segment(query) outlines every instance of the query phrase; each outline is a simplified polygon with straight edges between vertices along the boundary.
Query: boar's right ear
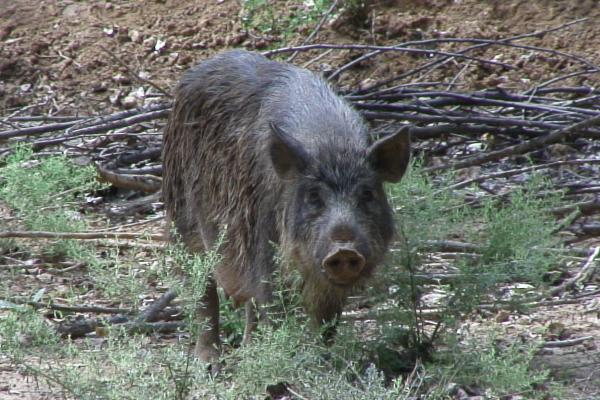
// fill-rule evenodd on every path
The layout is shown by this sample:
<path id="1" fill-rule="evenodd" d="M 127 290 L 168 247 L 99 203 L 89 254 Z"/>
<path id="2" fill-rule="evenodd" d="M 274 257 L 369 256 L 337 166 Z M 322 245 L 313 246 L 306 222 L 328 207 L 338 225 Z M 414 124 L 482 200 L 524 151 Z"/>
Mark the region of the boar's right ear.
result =
<path id="1" fill-rule="evenodd" d="M 390 182 L 398 182 L 404 174 L 408 165 L 410 158 L 410 134 L 408 126 L 404 126 L 400 130 L 393 134 L 380 139 L 374 143 L 369 147 L 367 156 L 370 163 L 382 180 Z"/>
<path id="2" fill-rule="evenodd" d="M 273 166 L 278 176 L 282 179 L 292 179 L 296 174 L 301 173 L 306 169 L 309 161 L 309 157 L 301 143 L 289 135 L 274 123 L 270 121 L 271 134 L 268 151 Z"/>

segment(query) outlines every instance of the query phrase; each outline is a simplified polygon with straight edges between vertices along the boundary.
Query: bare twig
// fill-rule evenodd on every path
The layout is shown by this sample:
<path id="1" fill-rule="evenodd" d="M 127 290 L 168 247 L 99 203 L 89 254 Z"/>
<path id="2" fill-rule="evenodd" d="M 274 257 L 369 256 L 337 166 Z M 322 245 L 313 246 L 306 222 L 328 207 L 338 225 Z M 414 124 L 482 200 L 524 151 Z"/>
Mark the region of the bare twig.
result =
<path id="1" fill-rule="evenodd" d="M 337 6 L 339 0 L 334 0 L 329 9 L 325 12 L 313 31 L 311 33 L 302 43 L 301 45 L 305 45 L 308 43 L 310 43 L 320 30 L 323 25 L 327 20 Z M 296 51 L 285 61 L 291 63 L 300 52 Z"/>
<path id="2" fill-rule="evenodd" d="M 294 46 L 281 48 L 264 52 L 263 55 L 267 56 L 271 56 L 282 53 L 320 49 L 356 50 L 376 50 L 402 52 L 429 55 L 433 54 L 459 58 L 476 61 L 485 64 L 496 65 L 508 69 L 514 69 L 514 66 L 509 64 L 496 61 L 483 59 L 478 57 L 469 56 L 464 54 L 424 49 L 404 47 L 367 45 L 357 44 L 312 44 L 314 45 Z"/>
<path id="3" fill-rule="evenodd" d="M 4 301 L 16 304 L 28 305 L 38 309 L 48 309 L 57 311 L 70 312 L 97 313 L 124 314 L 129 314 L 133 312 L 133 309 L 128 309 L 113 307 L 84 306 L 70 306 L 55 304 L 51 302 L 46 303 L 42 302 L 29 301 L 20 299 L 3 298 Z"/>
<path id="4" fill-rule="evenodd" d="M 174 289 L 169 289 L 165 293 L 143 312 L 135 319 L 135 323 L 154 322 L 157 320 L 157 316 L 159 312 L 166 308 L 170 303 L 173 300 L 177 297 L 177 293 Z"/>
<path id="5" fill-rule="evenodd" d="M 126 232 L 58 232 L 36 231 L 2 231 L 0 234 L 0 238 L 27 238 L 60 239 L 95 240 L 93 239 L 118 239 L 116 240 L 128 239 L 160 241 L 164 241 L 165 239 L 164 235 L 156 234 L 150 234 Z"/>
<path id="6" fill-rule="evenodd" d="M 492 179 L 511 176 L 533 171 L 550 168 L 563 165 L 586 164 L 593 164 L 600 163 L 600 158 L 593 158 L 589 159 L 583 159 L 565 160 L 557 161 L 545 164 L 537 165 L 521 168 L 514 169 L 483 175 L 451 185 L 440 190 L 441 191 L 461 189 L 474 183 L 481 182 Z"/>
<path id="7" fill-rule="evenodd" d="M 577 345 L 585 342 L 594 339 L 593 336 L 584 336 L 586 337 L 581 337 L 572 339 L 555 341 L 549 341 L 545 342 L 542 346 L 544 348 L 554 348 L 569 347 Z"/>
<path id="8" fill-rule="evenodd" d="M 99 180 L 103 182 L 109 183 L 117 187 L 141 191 L 148 193 L 153 193 L 159 191 L 162 183 L 162 179 L 156 176 L 147 174 L 143 175 L 127 174 L 121 174 L 110 171 L 100 165 L 97 165 L 97 171 L 100 179 Z"/>
<path id="9" fill-rule="evenodd" d="M 579 284 L 583 282 L 588 280 L 595 272 L 596 266 L 596 258 L 600 252 L 600 246 L 596 246 L 591 252 L 588 258 L 577 275 L 572 278 L 565 281 L 559 286 L 552 288 L 549 292 L 550 295 L 554 296 Z"/>
<path id="10" fill-rule="evenodd" d="M 490 161 L 493 161 L 511 155 L 521 154 L 536 148 L 540 148 L 544 145 L 557 142 L 566 136 L 575 133 L 591 126 L 595 126 L 600 125 L 600 116 L 596 116 L 560 129 L 558 129 L 547 135 L 537 138 L 512 146 L 507 147 L 500 150 L 490 152 L 472 157 L 462 161 L 451 163 L 447 165 L 437 166 L 426 168 L 423 171 L 430 172 L 447 168 L 454 169 L 465 168 L 470 166 L 477 165 Z"/>
<path id="11" fill-rule="evenodd" d="M 379 95 L 388 91 L 389 90 L 394 90 L 400 86 L 396 86 L 376 93 L 375 90 L 381 87 L 400 80 L 403 80 L 418 73 L 440 67 L 453 59 L 453 57 L 445 57 L 440 59 L 429 62 L 419 67 L 389 79 L 384 80 L 364 89 L 358 90 L 352 93 L 354 95 L 370 93 L 375 96 Z M 540 37 L 549 33 L 555 32 L 586 21 L 589 19 L 587 18 L 584 18 L 566 23 L 553 28 L 543 30 L 515 36 L 499 40 L 500 43 L 506 43 L 522 39 L 533 37 Z M 459 53 L 463 53 L 491 46 L 491 43 L 482 43 L 460 50 Z"/>

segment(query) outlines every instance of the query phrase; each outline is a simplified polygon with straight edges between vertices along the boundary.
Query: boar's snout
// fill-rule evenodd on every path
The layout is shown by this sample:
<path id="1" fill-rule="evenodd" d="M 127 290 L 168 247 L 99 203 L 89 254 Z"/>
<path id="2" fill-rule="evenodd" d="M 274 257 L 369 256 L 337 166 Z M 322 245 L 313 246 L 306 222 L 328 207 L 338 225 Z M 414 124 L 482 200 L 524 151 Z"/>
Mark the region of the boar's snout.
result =
<path id="1" fill-rule="evenodd" d="M 348 285 L 353 283 L 360 277 L 365 265 L 365 257 L 349 245 L 334 246 L 334 249 L 324 258 L 322 265 L 325 272 L 328 277 L 333 283 L 341 285 Z"/>
<path id="2" fill-rule="evenodd" d="M 360 246 L 356 243 L 360 235 L 356 231 L 356 227 L 346 224 L 336 224 L 330 232 L 330 246 L 326 256 L 323 258 L 322 267 L 325 274 L 332 283 L 342 285 L 350 285 L 355 282 L 360 278 L 366 263 L 365 255 L 359 250 Z"/>

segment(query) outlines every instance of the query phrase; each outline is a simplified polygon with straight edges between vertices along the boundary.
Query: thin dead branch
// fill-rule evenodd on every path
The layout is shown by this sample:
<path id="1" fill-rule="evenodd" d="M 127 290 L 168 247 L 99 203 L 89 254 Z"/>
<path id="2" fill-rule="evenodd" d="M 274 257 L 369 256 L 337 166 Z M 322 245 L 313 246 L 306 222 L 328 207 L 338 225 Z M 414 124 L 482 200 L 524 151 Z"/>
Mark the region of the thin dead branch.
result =
<path id="1" fill-rule="evenodd" d="M 589 256 L 579 272 L 572 278 L 565 281 L 559 286 L 552 288 L 549 292 L 550 295 L 555 296 L 561 293 L 585 282 L 589 280 L 593 275 L 596 271 L 597 266 L 596 259 L 600 251 L 600 246 L 596 246 L 598 247 L 593 248 Z"/>
<path id="2" fill-rule="evenodd" d="M 164 241 L 165 239 L 164 235 L 158 234 L 148 234 L 133 232 L 58 232 L 36 231 L 2 231 L 0 234 L 0 238 L 8 238 L 53 239 L 69 239 L 86 240 L 109 239 L 115 239 L 120 240 L 127 239 L 159 241 Z"/>

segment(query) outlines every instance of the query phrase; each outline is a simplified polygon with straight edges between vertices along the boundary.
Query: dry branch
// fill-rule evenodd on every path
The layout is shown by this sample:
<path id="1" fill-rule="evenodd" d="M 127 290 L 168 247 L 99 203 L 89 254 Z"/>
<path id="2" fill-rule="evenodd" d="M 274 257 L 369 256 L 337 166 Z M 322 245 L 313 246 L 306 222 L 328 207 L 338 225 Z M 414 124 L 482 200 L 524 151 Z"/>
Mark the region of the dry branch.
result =
<path id="1" fill-rule="evenodd" d="M 313 45 L 295 46 L 281 48 L 264 52 L 263 55 L 268 57 L 279 54 L 291 52 L 314 50 L 325 50 L 329 49 L 344 50 L 358 50 L 362 51 L 367 50 L 401 52 L 424 55 L 428 56 L 433 55 L 437 55 L 475 61 L 485 64 L 496 65 L 508 69 L 514 69 L 515 67 L 509 64 L 491 60 L 488 60 L 459 53 L 431 50 L 433 49 L 423 49 L 410 47 L 384 46 L 356 44 L 311 44 Z"/>
<path id="2" fill-rule="evenodd" d="M 588 280 L 592 277 L 595 272 L 596 268 L 596 259 L 600 251 L 600 246 L 592 249 L 589 256 L 579 272 L 578 272 L 576 276 L 572 278 L 565 281 L 559 286 L 552 288 L 549 292 L 550 295 L 554 296 L 564 291 L 574 287 L 578 284 L 580 284 Z"/>
<path id="3" fill-rule="evenodd" d="M 445 187 L 443 190 L 455 190 L 463 188 L 475 183 L 482 182 L 491 179 L 506 177 L 533 171 L 550 168 L 557 166 L 581 164 L 593 164 L 600 163 L 600 158 L 590 158 L 588 159 L 578 159 L 557 161 L 545 164 L 521 168 L 514 169 L 483 175 L 470 179 Z"/>
<path id="4" fill-rule="evenodd" d="M 57 326 L 57 330 L 61 336 L 74 338 L 81 337 L 102 327 L 109 326 L 116 326 L 124 328 L 130 333 L 169 333 L 186 328 L 185 324 L 180 322 L 171 322 L 181 316 L 181 310 L 177 309 L 166 309 L 168 305 L 177 295 L 176 291 L 172 290 L 168 290 L 148 308 L 138 315 L 133 318 L 131 310 L 126 310 L 119 315 L 113 316 L 107 319 L 102 318 L 80 319 L 63 322 Z M 163 319 L 165 322 L 155 322 Z"/>
<path id="5" fill-rule="evenodd" d="M 83 240 L 106 239 L 130 239 L 141 240 L 164 241 L 165 239 L 164 235 L 160 234 L 150 234 L 127 232 L 58 232 L 36 231 L 4 231 L 0 233 L 0 238 L 20 238 L 43 239 L 72 239 Z"/>
<path id="6" fill-rule="evenodd" d="M 28 305 L 33 307 L 36 309 L 48 309 L 56 311 L 69 312 L 96 313 L 125 314 L 133 313 L 131 309 L 126 309 L 114 307 L 85 306 L 71 306 L 61 305 L 50 302 L 46 303 L 10 298 L 4 298 L 1 300 L 11 303 L 23 305 Z"/>
<path id="7" fill-rule="evenodd" d="M 423 169 L 427 172 L 431 172 L 448 168 L 454 169 L 463 168 L 475 165 L 479 165 L 485 162 L 493 161 L 511 155 L 523 154 L 531 150 L 538 149 L 545 145 L 557 142 L 564 138 L 565 136 L 579 132 L 589 127 L 596 126 L 600 126 L 600 115 L 593 117 L 585 120 L 554 131 L 550 134 L 515 145 L 506 147 L 500 150 L 490 152 L 471 157 L 465 160 L 448 164 L 448 165 L 430 167 Z"/>
<path id="8" fill-rule="evenodd" d="M 153 193 L 158 191 L 161 189 L 162 179 L 156 176 L 147 174 L 142 175 L 134 174 L 119 174 L 111 171 L 97 164 L 97 170 L 99 177 L 99 181 L 112 184 L 114 186 L 122 188 L 140 191 L 148 193 Z"/>

